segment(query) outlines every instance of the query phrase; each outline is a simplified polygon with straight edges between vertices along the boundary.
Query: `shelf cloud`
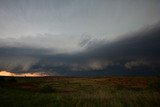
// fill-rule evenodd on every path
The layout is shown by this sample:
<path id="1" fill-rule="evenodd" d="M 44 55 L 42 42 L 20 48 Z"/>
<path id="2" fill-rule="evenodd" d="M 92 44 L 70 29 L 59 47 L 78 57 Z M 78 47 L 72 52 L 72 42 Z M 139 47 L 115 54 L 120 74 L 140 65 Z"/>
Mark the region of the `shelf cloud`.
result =
<path id="1" fill-rule="evenodd" d="M 64 53 L 58 54 L 51 49 L 42 48 L 40 49 L 36 48 L 16 47 L 0 47 L 0 69 L 10 71 L 15 73 L 36 72 L 45 72 L 49 75 L 54 75 L 58 74 L 63 75 L 68 75 L 74 73 L 74 75 L 80 75 L 81 71 L 83 75 L 89 72 L 91 76 L 93 72 L 98 72 L 103 75 L 104 71 L 107 73 L 111 68 L 116 68 L 117 72 L 122 68 L 125 75 L 125 71 L 134 72 L 134 70 L 144 71 L 155 72 L 159 74 L 160 54 L 160 28 L 160 24 L 155 25 L 150 27 L 146 29 L 129 34 L 118 40 L 113 42 L 95 41 L 87 45 L 83 51 L 74 53 Z"/>
<path id="2" fill-rule="evenodd" d="M 105 0 L 32 0 L 0 0 L 0 71 L 4 71 L 16 74 L 37 73 L 43 73 L 47 75 L 82 76 L 95 76 L 118 75 L 141 75 L 143 76 L 160 75 L 160 16 L 159 12 L 160 8 L 160 1 L 158 0 Z"/>

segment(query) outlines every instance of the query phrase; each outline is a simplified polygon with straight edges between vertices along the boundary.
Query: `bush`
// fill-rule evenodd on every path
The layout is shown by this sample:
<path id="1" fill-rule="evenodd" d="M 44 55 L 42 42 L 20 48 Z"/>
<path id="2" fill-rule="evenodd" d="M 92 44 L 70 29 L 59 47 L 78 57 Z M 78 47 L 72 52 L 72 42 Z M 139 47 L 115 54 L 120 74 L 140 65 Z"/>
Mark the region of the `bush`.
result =
<path id="1" fill-rule="evenodd" d="M 54 90 L 53 87 L 47 84 L 47 85 L 42 86 L 40 90 L 41 92 L 48 93 L 55 92 L 55 88 Z"/>
<path id="2" fill-rule="evenodd" d="M 156 80 L 158 81 L 152 81 L 147 84 L 147 88 L 150 90 L 160 92 L 160 81 Z"/>
<path id="3" fill-rule="evenodd" d="M 0 83 L 4 83 L 5 82 L 5 78 L 1 76 L 0 77 Z"/>
<path id="4" fill-rule="evenodd" d="M 17 81 L 15 77 L 10 77 L 8 80 L 8 82 L 12 83 L 16 83 Z"/>
<path id="5" fill-rule="evenodd" d="M 4 87 L 3 86 L 5 82 L 5 78 L 0 76 L 0 87 Z"/>
<path id="6" fill-rule="evenodd" d="M 116 90 L 123 90 L 125 87 L 123 85 L 119 84 L 118 83 L 115 87 Z"/>

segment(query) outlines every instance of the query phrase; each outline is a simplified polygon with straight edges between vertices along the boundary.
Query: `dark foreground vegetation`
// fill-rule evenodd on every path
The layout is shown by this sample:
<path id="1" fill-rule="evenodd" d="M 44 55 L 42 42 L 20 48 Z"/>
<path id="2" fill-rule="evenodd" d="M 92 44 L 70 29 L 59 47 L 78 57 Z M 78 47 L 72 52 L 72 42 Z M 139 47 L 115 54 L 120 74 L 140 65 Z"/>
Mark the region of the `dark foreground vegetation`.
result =
<path id="1" fill-rule="evenodd" d="M 0 77 L 0 107 L 57 107 L 106 107 L 104 106 L 113 107 L 160 107 L 160 77 L 112 77 L 90 78 L 84 78 L 62 77 L 38 77 L 34 78 L 28 77 Z"/>

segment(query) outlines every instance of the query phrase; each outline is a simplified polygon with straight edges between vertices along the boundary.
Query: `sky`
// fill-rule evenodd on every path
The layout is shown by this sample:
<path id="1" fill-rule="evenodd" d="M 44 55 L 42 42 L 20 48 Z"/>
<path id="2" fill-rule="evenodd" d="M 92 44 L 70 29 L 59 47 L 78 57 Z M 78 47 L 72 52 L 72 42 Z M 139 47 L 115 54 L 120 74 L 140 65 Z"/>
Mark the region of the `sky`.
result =
<path id="1" fill-rule="evenodd" d="M 19 73 L 14 75 L 21 75 L 20 73 L 46 73 L 46 75 L 56 75 L 79 76 L 94 76 L 117 75 L 160 75 L 159 67 L 160 51 L 160 13 L 159 15 L 160 7 L 160 0 L 0 0 L 0 70 L 15 73 Z"/>

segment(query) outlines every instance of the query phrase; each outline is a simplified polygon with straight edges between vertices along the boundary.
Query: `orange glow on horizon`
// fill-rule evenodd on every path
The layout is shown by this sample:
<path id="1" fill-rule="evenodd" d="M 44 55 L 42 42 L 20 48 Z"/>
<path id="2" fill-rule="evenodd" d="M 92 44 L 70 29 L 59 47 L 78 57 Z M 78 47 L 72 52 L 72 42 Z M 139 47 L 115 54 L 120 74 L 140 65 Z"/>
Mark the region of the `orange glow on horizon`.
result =
<path id="1" fill-rule="evenodd" d="M 0 71 L 0 76 L 12 76 L 25 77 L 23 76 L 30 77 L 36 77 L 49 76 L 43 73 L 23 73 L 19 74 L 13 73 L 6 71 Z"/>

